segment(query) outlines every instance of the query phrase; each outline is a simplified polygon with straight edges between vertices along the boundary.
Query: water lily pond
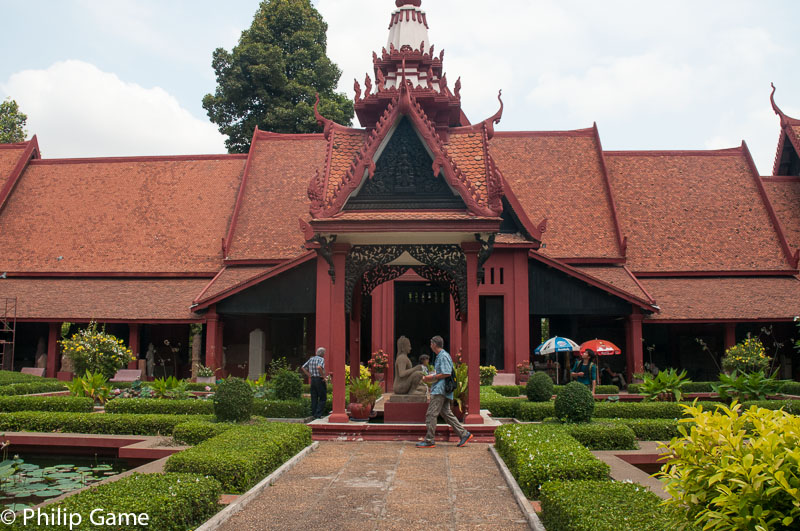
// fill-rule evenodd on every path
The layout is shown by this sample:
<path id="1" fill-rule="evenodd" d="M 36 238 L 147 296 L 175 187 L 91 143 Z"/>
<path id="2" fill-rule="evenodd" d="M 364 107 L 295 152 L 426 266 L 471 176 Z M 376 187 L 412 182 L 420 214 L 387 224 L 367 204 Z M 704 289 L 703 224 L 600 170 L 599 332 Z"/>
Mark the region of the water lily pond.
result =
<path id="1" fill-rule="evenodd" d="M 0 504 L 15 511 L 36 505 L 50 498 L 99 482 L 107 477 L 121 473 L 128 468 L 125 461 L 107 458 L 75 457 L 60 457 L 17 456 L 0 462 Z"/>

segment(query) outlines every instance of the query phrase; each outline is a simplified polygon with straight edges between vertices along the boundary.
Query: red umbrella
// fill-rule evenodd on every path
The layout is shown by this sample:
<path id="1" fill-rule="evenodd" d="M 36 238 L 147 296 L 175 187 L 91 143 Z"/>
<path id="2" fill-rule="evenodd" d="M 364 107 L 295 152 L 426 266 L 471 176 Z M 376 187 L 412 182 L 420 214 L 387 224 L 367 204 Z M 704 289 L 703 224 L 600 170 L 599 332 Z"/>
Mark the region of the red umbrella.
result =
<path id="1" fill-rule="evenodd" d="M 598 356 L 621 354 L 621 349 L 611 342 L 606 340 L 595 339 L 582 343 L 580 346 L 580 350 L 581 354 L 585 351 L 589 349 L 593 350 Z"/>

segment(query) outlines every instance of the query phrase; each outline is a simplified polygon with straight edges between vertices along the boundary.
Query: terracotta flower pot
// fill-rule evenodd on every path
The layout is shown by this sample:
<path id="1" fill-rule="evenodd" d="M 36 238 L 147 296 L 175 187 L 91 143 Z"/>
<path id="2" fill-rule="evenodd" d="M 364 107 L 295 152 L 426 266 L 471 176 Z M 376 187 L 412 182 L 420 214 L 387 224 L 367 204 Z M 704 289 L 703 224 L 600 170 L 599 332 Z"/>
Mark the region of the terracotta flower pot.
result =
<path id="1" fill-rule="evenodd" d="M 460 422 L 463 421 L 465 412 L 461 410 L 461 409 L 456 402 L 452 402 L 451 405 L 451 410 L 456 417 Z"/>
<path id="2" fill-rule="evenodd" d="M 376 382 L 380 382 L 384 381 L 385 377 L 385 373 L 381 372 L 379 372 L 373 374 L 374 379 Z"/>
<path id="3" fill-rule="evenodd" d="M 370 416 L 372 409 L 372 404 L 368 404 L 364 405 L 359 403 L 354 402 L 350 404 L 350 416 L 351 420 L 368 420 Z"/>

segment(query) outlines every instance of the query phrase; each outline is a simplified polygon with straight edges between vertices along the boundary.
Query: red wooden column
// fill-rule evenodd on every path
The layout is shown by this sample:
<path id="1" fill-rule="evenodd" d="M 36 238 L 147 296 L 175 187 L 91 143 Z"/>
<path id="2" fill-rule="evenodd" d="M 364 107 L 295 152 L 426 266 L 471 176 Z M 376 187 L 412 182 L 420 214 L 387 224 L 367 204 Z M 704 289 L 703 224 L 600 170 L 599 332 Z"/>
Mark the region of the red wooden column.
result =
<path id="1" fill-rule="evenodd" d="M 735 329 L 736 331 L 736 323 L 725 323 L 724 338 L 724 347 L 726 351 L 731 347 L 735 346 L 736 342 Z"/>
<path id="2" fill-rule="evenodd" d="M 345 328 L 347 324 L 345 312 L 345 265 L 346 255 L 350 248 L 350 244 L 333 244 L 333 258 L 335 274 L 335 280 L 332 287 L 332 295 L 330 309 L 330 331 L 331 342 L 329 355 L 332 367 L 333 381 L 333 410 L 329 418 L 330 423 L 348 423 L 349 418 L 345 411 L 345 395 L 346 385 L 344 372 L 346 341 Z"/>
<path id="3" fill-rule="evenodd" d="M 360 285 L 356 285 L 354 290 L 350 317 L 349 322 L 349 361 L 351 378 L 359 376 L 360 356 L 361 311 L 362 298 L 361 296 Z"/>
<path id="4" fill-rule="evenodd" d="M 372 293 L 372 328 L 371 345 L 372 353 L 382 348 L 389 360 L 385 380 L 385 389 L 391 389 L 393 384 L 394 370 L 394 350 L 395 346 L 394 331 L 394 281 L 388 281 L 376 287 Z"/>
<path id="5" fill-rule="evenodd" d="M 58 357 L 59 350 L 57 343 L 61 326 L 61 323 L 50 322 L 49 325 L 48 346 L 47 355 L 46 376 L 49 378 L 55 378 L 60 365 Z"/>
<path id="6" fill-rule="evenodd" d="M 466 356 L 466 362 L 468 366 L 468 382 L 467 413 L 465 417 L 465 424 L 482 424 L 483 420 L 480 414 L 480 397 L 479 393 L 480 377 L 479 371 L 480 355 L 480 344 L 478 280 L 477 276 L 478 262 L 478 253 L 481 247 L 480 242 L 463 242 L 461 246 L 466 256 L 467 268 L 467 316 L 466 321 L 462 322 L 462 349 Z"/>
<path id="7" fill-rule="evenodd" d="M 129 323 L 129 347 L 136 359 L 128 364 L 128 369 L 138 369 L 138 360 L 140 356 L 140 325 L 137 323 Z"/>
<path id="8" fill-rule="evenodd" d="M 324 357 L 326 373 L 330 374 L 332 366 L 330 359 L 331 355 L 331 336 L 330 315 L 332 296 L 332 279 L 329 273 L 330 266 L 326 260 L 319 254 L 317 258 L 316 286 L 315 348 L 323 347 L 327 350 Z"/>
<path id="9" fill-rule="evenodd" d="M 206 326 L 207 330 L 206 341 L 206 354 L 205 365 L 210 368 L 214 369 L 217 378 L 222 376 L 222 327 L 215 306 L 211 306 L 206 315 Z"/>
<path id="10" fill-rule="evenodd" d="M 513 306 L 514 310 L 513 345 L 515 352 L 515 361 L 514 365 L 522 363 L 526 365 L 530 363 L 530 323 L 529 290 L 528 263 L 527 250 L 514 252 L 513 263 L 513 289 L 510 295 L 513 299 Z M 510 369 L 516 371 L 516 367 L 506 367 Z M 540 343 L 537 338 L 536 344 Z"/>
<path id="11" fill-rule="evenodd" d="M 644 372 L 643 359 L 642 326 L 643 315 L 638 307 L 634 307 L 632 312 L 627 321 L 628 343 L 626 351 L 627 371 L 627 376 L 631 379 L 634 372 Z"/>

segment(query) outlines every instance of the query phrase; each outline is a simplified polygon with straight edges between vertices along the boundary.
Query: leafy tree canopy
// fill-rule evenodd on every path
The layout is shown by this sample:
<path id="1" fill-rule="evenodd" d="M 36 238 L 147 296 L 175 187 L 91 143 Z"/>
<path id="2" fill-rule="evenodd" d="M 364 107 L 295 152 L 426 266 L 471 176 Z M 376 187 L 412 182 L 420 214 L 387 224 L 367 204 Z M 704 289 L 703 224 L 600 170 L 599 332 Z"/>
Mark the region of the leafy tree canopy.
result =
<path id="1" fill-rule="evenodd" d="M 0 143 L 15 143 L 25 141 L 26 135 L 25 127 L 27 119 L 27 115 L 19 111 L 19 105 L 12 99 L 8 98 L 0 104 Z"/>
<path id="2" fill-rule="evenodd" d="M 308 133 L 321 131 L 314 117 L 313 109 L 316 93 L 320 95 L 320 112 L 328 118 L 346 125 L 351 123 L 354 114 L 353 103 L 344 94 L 333 92 L 342 73 L 326 54 L 326 37 L 327 25 L 309 0 L 262 0 L 250 29 L 243 31 L 238 44 L 230 53 L 221 47 L 214 51 L 212 63 L 217 79 L 216 93 L 203 97 L 203 105 L 210 118 L 227 137 L 226 144 L 229 152 L 248 152 L 254 128 L 282 133 Z"/>

